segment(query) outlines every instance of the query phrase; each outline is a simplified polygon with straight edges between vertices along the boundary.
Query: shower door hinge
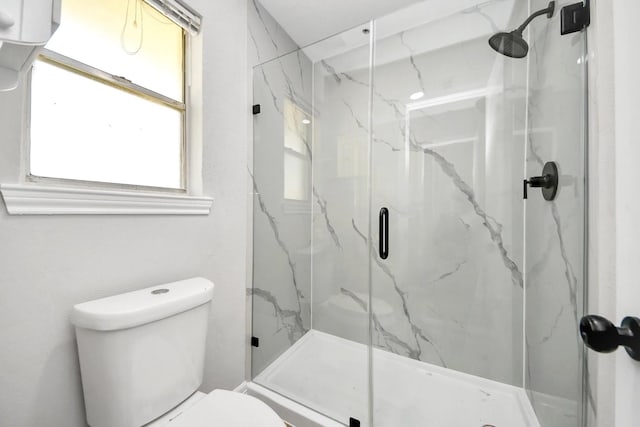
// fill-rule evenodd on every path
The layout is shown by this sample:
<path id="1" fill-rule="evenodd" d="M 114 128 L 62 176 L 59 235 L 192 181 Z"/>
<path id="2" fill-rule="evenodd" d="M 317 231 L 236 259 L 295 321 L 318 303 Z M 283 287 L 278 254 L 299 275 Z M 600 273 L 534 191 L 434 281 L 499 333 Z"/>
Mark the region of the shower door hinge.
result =
<path id="1" fill-rule="evenodd" d="M 349 427 L 360 427 L 361 425 L 359 420 L 355 418 L 351 417 L 350 416 L 349 423 Z"/>
<path id="2" fill-rule="evenodd" d="M 585 3 L 581 2 L 565 6 L 561 10 L 560 16 L 561 18 L 561 35 L 564 35 L 580 31 L 589 26 L 590 24 L 590 7 L 589 0 L 585 0 Z"/>
<path id="3" fill-rule="evenodd" d="M 252 107 L 252 114 L 255 115 L 260 114 L 261 110 L 261 108 L 260 104 L 254 104 Z"/>
<path id="4" fill-rule="evenodd" d="M 251 346 L 255 347 L 259 347 L 259 338 L 257 337 L 252 336 L 251 339 Z"/>

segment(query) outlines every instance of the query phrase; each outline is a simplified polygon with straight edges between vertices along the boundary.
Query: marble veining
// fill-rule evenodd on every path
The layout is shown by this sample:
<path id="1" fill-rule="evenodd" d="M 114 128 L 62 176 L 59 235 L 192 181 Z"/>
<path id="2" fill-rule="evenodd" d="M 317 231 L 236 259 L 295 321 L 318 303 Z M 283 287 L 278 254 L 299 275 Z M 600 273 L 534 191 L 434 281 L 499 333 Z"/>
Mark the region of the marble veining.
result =
<path id="1" fill-rule="evenodd" d="M 495 1 L 496 0 L 491 0 L 480 4 L 478 4 L 468 8 L 461 11 L 461 13 L 466 14 L 474 14 L 480 16 L 485 19 L 487 23 L 491 26 L 492 32 L 495 33 L 501 31 L 505 31 L 504 27 L 501 30 L 498 26 L 494 17 L 484 11 L 484 6 Z"/>
<path id="2" fill-rule="evenodd" d="M 269 40 L 273 46 L 277 53 L 280 49 L 271 32 L 263 17 L 262 7 L 257 4 L 259 3 L 255 0 L 251 0 L 251 4 L 252 4 L 257 16 L 261 23 L 267 35 Z M 255 37 L 252 38 L 255 40 Z"/>
<path id="3" fill-rule="evenodd" d="M 268 79 L 266 72 L 264 68 L 261 68 L 260 72 L 262 76 L 265 85 L 268 89 L 271 96 L 271 100 L 276 111 L 282 116 L 283 112 L 279 104 L 279 101 L 277 96 Z"/>
<path id="4" fill-rule="evenodd" d="M 527 345 L 533 346 L 543 344 L 550 340 L 554 334 L 566 307 L 564 305 L 560 307 L 558 312 L 555 316 L 552 323 L 551 327 L 549 328 L 549 332 L 547 333 L 541 338 L 538 341 Z"/>
<path id="5" fill-rule="evenodd" d="M 453 269 L 442 274 L 438 277 L 434 279 L 430 282 L 430 284 L 434 284 L 440 282 L 445 279 L 455 274 L 460 271 L 460 269 L 467 263 L 466 259 L 456 263 L 454 268 Z"/>
<path id="6" fill-rule="evenodd" d="M 577 292 L 578 280 L 574 272 L 574 268 L 570 262 L 562 230 L 561 218 L 556 201 L 550 201 L 551 216 L 554 222 L 556 235 L 560 252 L 565 269 L 565 278 L 567 282 L 569 297 L 573 312 L 577 327 L 578 318 L 577 309 Z M 535 142 L 530 140 L 529 143 L 531 158 L 542 168 L 545 163 L 542 158 L 537 152 L 535 146 Z"/>
<path id="7" fill-rule="evenodd" d="M 312 189 L 314 197 L 316 198 L 317 204 L 319 207 L 327 229 L 333 241 L 338 248 L 342 249 L 338 235 L 334 228 L 331 224 L 328 214 L 327 209 L 327 201 L 320 196 L 315 186 L 313 186 Z"/>
<path id="8" fill-rule="evenodd" d="M 512 280 L 514 284 L 521 288 L 523 287 L 523 276 L 517 264 L 510 257 L 505 247 L 502 232 L 503 226 L 494 218 L 488 214 L 480 205 L 476 199 L 473 189 L 460 177 L 452 163 L 435 151 L 424 147 L 423 152 L 428 155 L 434 158 L 445 174 L 450 177 L 456 188 L 464 194 L 476 213 L 481 219 L 483 224 L 489 233 L 490 238 L 498 248 L 500 255 L 505 266 L 511 273 Z"/>
<path id="9" fill-rule="evenodd" d="M 252 177 L 254 193 L 257 199 L 261 211 L 267 218 L 275 239 L 282 251 L 285 255 L 291 272 L 291 281 L 297 300 L 299 309 L 301 305 L 300 299 L 305 297 L 299 288 L 296 276 L 296 268 L 291 254 L 280 235 L 280 232 L 275 218 L 268 210 L 256 183 L 255 179 Z"/>
<path id="10" fill-rule="evenodd" d="M 433 347 L 433 349 L 438 356 L 442 365 L 446 368 L 446 364 L 437 348 L 430 338 L 428 338 L 425 332 L 412 320 L 412 316 L 408 308 L 407 293 L 401 290 L 396 278 L 388 266 L 374 253 L 371 256 L 375 263 L 390 280 L 394 290 L 401 302 L 404 316 L 404 318 L 409 325 L 415 341 L 415 346 L 403 341 L 398 337 L 385 330 L 377 319 L 373 321 L 385 339 L 402 346 L 407 353 L 407 356 L 413 359 L 420 360 L 423 352 L 420 339 L 424 341 Z M 359 229 L 352 218 L 352 226 L 357 235 L 364 239 L 364 243 L 368 245 L 366 237 Z M 374 311 L 373 318 L 377 317 Z"/>
<path id="11" fill-rule="evenodd" d="M 377 345 L 382 347 L 396 354 L 398 354 L 394 347 L 396 346 L 400 348 L 413 359 L 419 360 L 419 357 L 413 357 L 410 355 L 415 354 L 415 350 L 408 344 L 399 337 L 390 332 L 383 327 L 378 317 L 375 313 L 372 313 L 372 318 L 375 330 L 379 338 L 378 337 Z M 365 313 L 368 312 L 367 307 L 367 303 L 350 290 L 341 287 L 340 292 L 354 300 L 361 308 Z M 380 337 L 384 342 L 379 341 Z"/>
<path id="12" fill-rule="evenodd" d="M 270 292 L 266 290 L 254 287 L 250 288 L 247 288 L 247 295 L 259 297 L 273 306 L 274 313 L 282 328 L 286 329 L 288 338 L 291 344 L 295 343 L 300 338 L 309 330 L 303 325 L 302 315 L 300 309 L 296 310 L 282 308 L 278 302 L 277 298 Z M 274 331 L 276 334 L 279 330 Z M 294 322 L 290 322 L 292 318 Z"/>
<path id="13" fill-rule="evenodd" d="M 412 67 L 415 72 L 417 79 L 419 83 L 420 91 L 424 94 L 425 89 L 425 85 L 423 79 L 422 72 L 416 63 L 414 56 L 414 49 L 406 42 L 405 37 L 405 32 L 400 32 L 399 36 L 401 44 L 409 51 L 408 59 Z"/>
<path id="14" fill-rule="evenodd" d="M 253 66 L 273 59 L 294 51 L 298 49 L 297 45 L 263 7 L 257 0 L 247 0 L 248 23 L 247 30 L 252 43 L 253 51 L 253 57 L 250 57 L 249 65 Z"/>

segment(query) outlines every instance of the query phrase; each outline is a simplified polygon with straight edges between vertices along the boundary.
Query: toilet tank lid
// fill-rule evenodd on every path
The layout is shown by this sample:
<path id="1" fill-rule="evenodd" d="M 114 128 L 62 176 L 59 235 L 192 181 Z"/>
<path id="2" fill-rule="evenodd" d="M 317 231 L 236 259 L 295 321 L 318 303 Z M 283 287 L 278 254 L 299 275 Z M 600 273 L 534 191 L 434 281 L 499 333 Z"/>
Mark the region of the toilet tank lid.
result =
<path id="1" fill-rule="evenodd" d="M 95 300 L 75 305 L 71 317 L 71 323 L 77 327 L 101 331 L 109 331 L 130 328 L 166 318 L 209 302 L 213 295 L 214 284 L 210 281 L 200 277 L 168 283 L 118 295 Z"/>

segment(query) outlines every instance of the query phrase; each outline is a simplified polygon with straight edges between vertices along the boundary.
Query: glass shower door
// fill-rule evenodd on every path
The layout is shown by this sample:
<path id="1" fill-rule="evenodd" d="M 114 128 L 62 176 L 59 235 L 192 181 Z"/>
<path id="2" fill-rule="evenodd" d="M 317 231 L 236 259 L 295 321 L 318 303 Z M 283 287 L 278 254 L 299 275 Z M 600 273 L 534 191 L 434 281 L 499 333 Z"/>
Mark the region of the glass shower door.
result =
<path id="1" fill-rule="evenodd" d="M 523 238 L 524 234 L 522 190 L 526 120 L 526 61 L 515 61 L 495 53 L 486 42 L 496 28 L 509 28 L 527 15 L 526 2 L 500 2 L 479 2 L 474 8 L 450 2 L 434 10 L 432 2 L 424 2 L 377 21 L 375 31 L 375 55 L 372 112 L 372 194 L 370 218 L 372 224 L 374 248 L 371 265 L 373 324 L 373 417 L 375 426 L 414 425 L 493 425 L 526 426 L 534 415 L 520 409 L 526 398 L 523 389 Z M 378 245 L 389 247 L 386 260 Z"/>
<path id="2" fill-rule="evenodd" d="M 521 60 L 500 55 L 487 44 L 493 33 L 518 27 L 531 12 L 548 6 L 546 1 L 530 1 L 419 3 L 376 21 L 374 32 L 371 156 L 371 230 L 372 410 L 374 426 L 416 425 L 488 425 L 574 427 L 582 425 L 583 397 L 582 350 L 576 324 L 583 310 L 585 110 L 585 33 L 559 36 L 559 8 L 551 19 L 538 20 L 524 35 L 530 46 L 529 56 Z M 529 189 L 528 199 L 523 200 L 523 179 L 540 175 L 546 161 L 556 161 L 560 172 L 560 189 L 554 201 L 545 201 L 538 189 Z"/>
<path id="3" fill-rule="evenodd" d="M 253 330 L 252 367 L 253 381 L 344 425 L 369 426 L 369 377 L 368 242 L 369 160 L 368 134 L 370 81 L 370 25 L 363 25 L 254 68 L 254 103 L 260 105 L 259 113 L 254 115 L 254 148 L 253 152 L 254 212 Z"/>

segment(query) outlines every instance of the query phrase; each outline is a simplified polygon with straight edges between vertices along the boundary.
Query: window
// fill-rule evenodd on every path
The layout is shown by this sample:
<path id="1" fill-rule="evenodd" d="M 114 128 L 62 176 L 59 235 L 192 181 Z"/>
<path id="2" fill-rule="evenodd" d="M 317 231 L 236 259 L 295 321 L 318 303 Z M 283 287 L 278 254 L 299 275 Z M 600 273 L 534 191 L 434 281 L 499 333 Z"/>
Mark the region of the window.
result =
<path id="1" fill-rule="evenodd" d="M 284 108 L 284 199 L 291 201 L 310 201 L 311 174 L 310 165 L 311 167 L 310 145 L 311 123 L 310 116 L 300 107 L 290 100 L 285 99 Z"/>
<path id="2" fill-rule="evenodd" d="M 29 165 L 28 176 L 34 180 L 69 180 L 122 186 L 151 187 L 185 191 L 186 187 L 186 125 L 187 105 L 185 93 L 185 58 L 188 30 L 199 28 L 199 17 L 178 0 L 63 0 L 61 25 L 33 67 L 31 84 Z"/>

